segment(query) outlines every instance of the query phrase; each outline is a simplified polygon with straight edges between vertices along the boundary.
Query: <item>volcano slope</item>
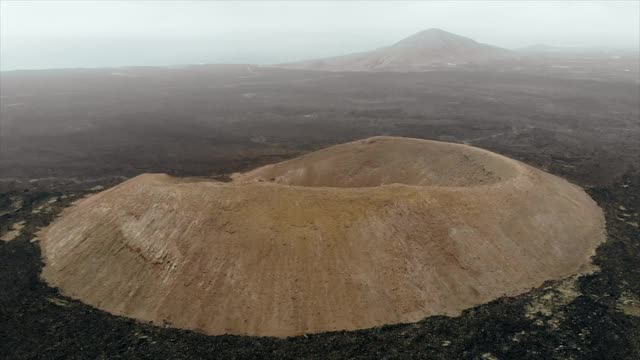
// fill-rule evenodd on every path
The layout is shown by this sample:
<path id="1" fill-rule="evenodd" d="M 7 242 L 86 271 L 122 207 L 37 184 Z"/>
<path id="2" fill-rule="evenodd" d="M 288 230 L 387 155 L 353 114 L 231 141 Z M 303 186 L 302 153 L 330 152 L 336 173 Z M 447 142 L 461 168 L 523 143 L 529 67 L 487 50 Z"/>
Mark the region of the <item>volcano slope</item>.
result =
<path id="1" fill-rule="evenodd" d="M 471 39 L 439 29 L 435 28 L 419 32 L 401 40 L 393 45 L 366 52 L 323 59 L 309 60 L 291 64 L 278 65 L 284 68 L 313 70 L 336 71 L 423 71 L 432 69 L 439 66 L 450 66 L 474 64 L 484 64 L 496 61 L 512 60 L 517 57 L 509 50 L 477 42 Z"/>
<path id="2" fill-rule="evenodd" d="M 594 249 L 603 239 L 604 218 L 599 206 L 577 186 L 514 160 L 470 146 L 406 138 L 376 137 L 324 149 L 301 157 L 234 176 L 230 183 L 199 179 L 181 179 L 162 174 L 144 174 L 78 202 L 41 233 L 41 244 L 46 264 L 42 276 L 67 295 L 116 314 L 214 334 L 229 333 L 274 336 L 371 327 L 383 324 L 416 321 L 434 314 L 454 315 L 466 308 L 503 296 L 521 293 L 548 280 L 588 270 Z"/>

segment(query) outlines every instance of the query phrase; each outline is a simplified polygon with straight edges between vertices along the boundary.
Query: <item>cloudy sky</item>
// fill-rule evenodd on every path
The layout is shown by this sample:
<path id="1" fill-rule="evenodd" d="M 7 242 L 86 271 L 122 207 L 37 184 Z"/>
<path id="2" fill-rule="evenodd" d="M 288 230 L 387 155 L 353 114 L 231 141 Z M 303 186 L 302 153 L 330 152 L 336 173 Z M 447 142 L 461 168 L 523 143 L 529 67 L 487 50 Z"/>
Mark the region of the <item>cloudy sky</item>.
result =
<path id="1" fill-rule="evenodd" d="M 438 1 L 404 2 L 400 1 L 352 2 L 308 1 L 303 2 L 249 1 L 224 2 L 180 1 L 22 1 L 0 0 L 0 69 L 5 70 L 28 68 L 116 66 L 133 65 L 165 65 L 185 63 L 275 63 L 361 51 L 384 46 L 423 29 L 436 27 L 483 42 L 508 48 L 516 48 L 538 43 L 561 46 L 638 47 L 640 42 L 640 1 Z"/>

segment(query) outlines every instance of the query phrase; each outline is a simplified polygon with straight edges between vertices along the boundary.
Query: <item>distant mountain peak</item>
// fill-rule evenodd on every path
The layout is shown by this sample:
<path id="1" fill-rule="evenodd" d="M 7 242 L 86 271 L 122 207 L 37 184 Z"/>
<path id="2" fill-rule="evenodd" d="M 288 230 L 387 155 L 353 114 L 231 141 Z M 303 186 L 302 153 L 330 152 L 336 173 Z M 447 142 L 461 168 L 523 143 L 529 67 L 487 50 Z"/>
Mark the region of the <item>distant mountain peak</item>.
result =
<path id="1" fill-rule="evenodd" d="M 432 28 L 430 29 L 424 30 L 403 39 L 391 46 L 393 47 L 410 48 L 416 48 L 431 49 L 457 47 L 478 46 L 477 42 L 471 39 L 436 28 Z"/>
<path id="2" fill-rule="evenodd" d="M 409 36 L 390 46 L 380 48 L 365 52 L 322 59 L 311 60 L 290 64 L 283 64 L 283 67 L 306 69 L 336 71 L 423 71 L 437 67 L 463 66 L 467 64 L 476 64 L 509 58 L 514 55 L 508 50 L 486 44 L 479 43 L 469 38 L 458 35 L 436 28 L 431 28 Z"/>

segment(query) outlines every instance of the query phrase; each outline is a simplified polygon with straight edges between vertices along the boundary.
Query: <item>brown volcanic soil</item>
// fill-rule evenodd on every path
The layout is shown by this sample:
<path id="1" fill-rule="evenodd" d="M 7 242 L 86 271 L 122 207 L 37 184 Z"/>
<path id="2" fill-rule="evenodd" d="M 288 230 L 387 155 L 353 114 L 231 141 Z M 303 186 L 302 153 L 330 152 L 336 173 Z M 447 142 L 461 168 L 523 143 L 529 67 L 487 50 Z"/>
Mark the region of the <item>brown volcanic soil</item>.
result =
<path id="1" fill-rule="evenodd" d="M 281 336 L 340 329 L 356 329 L 391 323 L 416 321 L 433 314 L 456 314 L 464 309 L 509 294 L 522 293 L 548 279 L 559 278 L 586 270 L 595 248 L 603 239 L 603 214 L 591 198 L 575 185 L 508 158 L 469 146 L 413 139 L 379 137 L 328 148 L 299 158 L 236 175 L 231 183 L 144 174 L 77 203 L 41 233 L 41 244 L 46 262 L 42 277 L 68 295 L 116 314 L 217 334 L 230 333 Z"/>

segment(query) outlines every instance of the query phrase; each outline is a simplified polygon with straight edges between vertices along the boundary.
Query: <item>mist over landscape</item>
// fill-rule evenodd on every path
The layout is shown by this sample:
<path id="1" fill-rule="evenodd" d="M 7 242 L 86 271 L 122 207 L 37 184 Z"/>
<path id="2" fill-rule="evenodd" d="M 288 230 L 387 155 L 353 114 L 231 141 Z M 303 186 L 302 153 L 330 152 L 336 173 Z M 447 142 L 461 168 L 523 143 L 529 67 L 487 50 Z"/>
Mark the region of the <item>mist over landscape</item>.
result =
<path id="1" fill-rule="evenodd" d="M 565 48 L 569 51 L 629 53 L 638 54 L 640 40 L 637 27 L 640 10 L 637 1 L 599 2 L 586 1 L 466 2 L 330 2 L 190 2 L 165 1 L 150 3 L 138 2 L 46 1 L 3 1 L 0 6 L 3 21 L 0 25 L 0 70 L 148 65 L 171 65 L 205 63 L 273 64 L 340 55 L 378 48 L 428 28 L 438 28 L 508 49 L 517 49 L 538 44 Z"/>
<path id="2" fill-rule="evenodd" d="M 640 359 L 640 1 L 14 1 L 0 0 L 0 359 L 412 359 L 525 360 Z"/>

